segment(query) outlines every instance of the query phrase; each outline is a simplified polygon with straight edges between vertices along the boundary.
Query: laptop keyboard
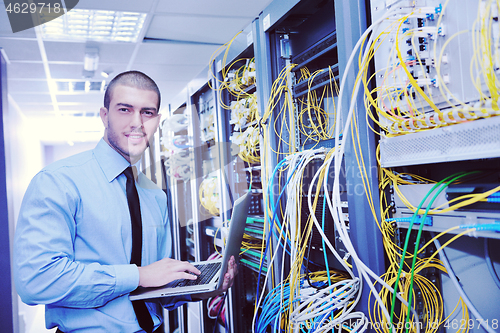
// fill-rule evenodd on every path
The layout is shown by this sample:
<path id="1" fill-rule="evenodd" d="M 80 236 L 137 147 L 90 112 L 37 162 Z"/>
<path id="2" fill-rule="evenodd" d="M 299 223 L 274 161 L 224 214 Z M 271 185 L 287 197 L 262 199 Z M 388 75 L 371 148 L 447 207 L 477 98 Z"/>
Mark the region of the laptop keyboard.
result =
<path id="1" fill-rule="evenodd" d="M 209 283 L 217 272 L 218 272 L 221 266 L 222 262 L 217 262 L 213 263 L 199 264 L 194 266 L 201 271 L 201 273 L 196 280 L 182 279 L 174 281 L 168 287 L 179 287 L 190 286 L 201 285 Z"/>

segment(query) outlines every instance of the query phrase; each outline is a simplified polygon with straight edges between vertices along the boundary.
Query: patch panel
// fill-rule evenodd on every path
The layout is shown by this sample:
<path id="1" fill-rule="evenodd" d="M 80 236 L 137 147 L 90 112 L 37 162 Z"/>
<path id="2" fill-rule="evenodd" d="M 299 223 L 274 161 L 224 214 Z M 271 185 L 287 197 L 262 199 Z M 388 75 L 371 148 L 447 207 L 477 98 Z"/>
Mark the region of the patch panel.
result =
<path id="1" fill-rule="evenodd" d="M 249 215 L 262 215 L 264 212 L 263 198 L 263 194 L 261 193 L 257 193 L 253 192 L 252 195 L 249 207 Z"/>
<path id="2" fill-rule="evenodd" d="M 492 52 L 491 59 L 500 59 L 498 48 L 485 49 L 478 44 L 485 43 L 499 44 L 493 36 L 499 32 L 495 27 L 494 15 L 478 14 L 488 1 L 475 2 L 463 1 L 445 2 L 428 0 L 426 1 L 372 1 L 371 9 L 373 22 L 392 10 L 396 13 L 381 24 L 377 32 L 375 59 L 377 91 L 377 105 L 381 126 L 390 135 L 403 134 L 465 120 L 465 117 L 451 119 L 455 122 L 447 122 L 446 117 L 441 114 L 440 109 L 470 104 L 473 109 L 474 104 L 485 96 L 491 96 L 496 101 L 494 90 L 488 88 L 488 82 L 494 79 L 489 77 L 483 60 L 478 56 L 478 52 Z M 489 40 L 479 40 L 473 28 L 480 25 L 486 35 L 491 30 Z M 484 26 L 489 21 L 494 22 L 489 28 Z M 430 119 L 425 117 L 428 113 L 436 115 Z M 470 74 L 469 68 L 474 68 L 472 78 Z M 401 125 L 406 119 L 411 119 L 403 126 Z M 495 3 L 492 9 L 496 10 Z"/>
<path id="3" fill-rule="evenodd" d="M 423 230 L 437 232 L 441 232 L 457 226 L 462 228 L 449 231 L 449 233 L 456 234 L 463 232 L 470 225 L 482 225 L 487 226 L 500 222 L 500 204 L 496 202 L 487 203 L 480 202 L 475 204 L 466 206 L 462 208 L 443 213 L 435 214 L 431 211 L 432 215 L 428 215 L 424 221 Z M 500 184 L 465 184 L 450 186 L 441 192 L 436 198 L 430 209 L 446 209 L 451 206 L 447 203 L 462 195 L 482 193 L 497 187 Z M 401 200 L 400 196 L 394 194 L 392 197 L 393 204 L 392 219 L 387 220 L 400 228 L 408 228 L 414 212 Z M 421 184 L 419 185 L 402 185 L 398 186 L 398 191 L 410 202 L 414 205 L 418 205 L 433 186 L 432 184 Z M 500 234 L 490 231 L 486 228 L 477 228 L 482 229 L 470 234 L 470 236 L 477 237 L 484 237 L 500 239 Z M 414 221 L 413 229 L 420 229 L 421 218 L 417 217 Z M 420 208 L 424 210 L 428 208 L 425 204 Z M 498 197 L 498 194 L 492 194 L 492 198 Z M 485 205 L 489 205 L 489 209 L 485 209 Z"/>
<path id="4" fill-rule="evenodd" d="M 209 141 L 215 139 L 215 104 L 210 92 L 200 95 L 198 103 L 199 117 L 199 124 L 201 139 L 203 141 Z"/>

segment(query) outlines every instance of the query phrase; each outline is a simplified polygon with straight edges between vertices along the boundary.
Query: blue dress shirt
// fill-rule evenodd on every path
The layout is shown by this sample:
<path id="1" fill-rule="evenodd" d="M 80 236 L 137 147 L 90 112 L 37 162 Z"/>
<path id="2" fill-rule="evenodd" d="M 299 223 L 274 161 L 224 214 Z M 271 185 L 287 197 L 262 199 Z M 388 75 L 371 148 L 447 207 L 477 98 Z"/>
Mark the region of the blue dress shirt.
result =
<path id="1" fill-rule="evenodd" d="M 34 177 L 25 193 L 17 225 L 14 246 L 14 273 L 17 290 L 23 301 L 29 305 L 46 304 L 46 328 L 58 327 L 64 332 L 142 332 L 127 294 L 137 288 L 139 281 L 138 267 L 130 263 L 132 242 L 131 223 L 126 194 L 126 176 L 121 173 L 130 164 L 102 139 L 95 149 L 75 155 L 47 166 Z M 171 237 L 165 193 L 141 173 L 136 183 L 141 205 L 143 232 L 142 265 L 147 265 L 166 257 L 171 257 Z M 161 323 L 161 305 L 155 302 L 146 302 L 156 327 Z M 163 300 L 163 306 L 171 310 L 187 301 L 189 296 Z"/>

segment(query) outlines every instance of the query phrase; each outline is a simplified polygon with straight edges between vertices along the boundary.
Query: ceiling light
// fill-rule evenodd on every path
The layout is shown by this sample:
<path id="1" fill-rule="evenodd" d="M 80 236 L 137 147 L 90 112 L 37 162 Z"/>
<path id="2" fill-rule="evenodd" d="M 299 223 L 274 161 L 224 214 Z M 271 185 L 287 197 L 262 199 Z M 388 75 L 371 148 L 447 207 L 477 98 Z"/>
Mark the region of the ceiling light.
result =
<path id="1" fill-rule="evenodd" d="M 112 41 L 136 42 L 142 29 L 146 16 L 144 13 L 140 13 L 109 11 L 87 10 L 72 9 L 65 15 L 63 15 L 41 26 L 42 36 L 43 40 L 94 41 L 114 42 Z M 131 31 L 125 35 L 121 32 L 125 31 Z M 103 33 L 104 30 L 110 33 Z"/>
<path id="2" fill-rule="evenodd" d="M 103 78 L 108 78 L 109 76 L 113 71 L 114 70 L 110 68 L 106 68 L 108 69 L 104 69 L 101 73 L 101 76 L 105 77 Z M 103 83 L 105 82 L 104 80 Z"/>
<path id="3" fill-rule="evenodd" d="M 98 66 L 99 58 L 99 49 L 94 47 L 87 47 L 85 51 L 84 60 L 84 70 L 87 71 L 93 71 L 97 70 Z"/>

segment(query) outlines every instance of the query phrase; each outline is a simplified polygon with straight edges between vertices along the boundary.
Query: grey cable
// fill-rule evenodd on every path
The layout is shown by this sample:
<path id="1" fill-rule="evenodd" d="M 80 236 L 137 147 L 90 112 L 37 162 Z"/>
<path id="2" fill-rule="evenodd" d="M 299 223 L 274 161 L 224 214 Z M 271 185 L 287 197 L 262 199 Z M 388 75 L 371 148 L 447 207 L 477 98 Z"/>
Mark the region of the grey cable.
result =
<path id="1" fill-rule="evenodd" d="M 491 333 L 497 333 L 491 329 L 485 322 L 483 318 L 479 313 L 476 308 L 465 293 L 456 276 L 445 253 L 444 248 L 439 252 L 440 258 L 444 265 L 447 271 L 450 278 L 462 299 L 466 304 L 468 308 L 472 313 L 475 318 L 479 321 L 480 325 L 482 325 L 486 332 Z M 441 248 L 440 242 L 435 238 L 434 243 L 437 249 Z M 433 232 L 432 234 L 433 238 L 434 236 Z"/>
<path id="2" fill-rule="evenodd" d="M 499 289 L 500 289 L 500 279 L 495 269 L 490 256 L 489 245 L 489 239 L 485 237 L 484 244 L 484 248 L 485 258 L 487 265 L 489 271 L 494 281 Z"/>

